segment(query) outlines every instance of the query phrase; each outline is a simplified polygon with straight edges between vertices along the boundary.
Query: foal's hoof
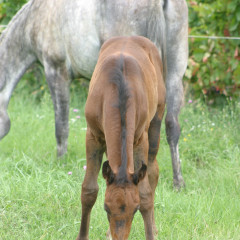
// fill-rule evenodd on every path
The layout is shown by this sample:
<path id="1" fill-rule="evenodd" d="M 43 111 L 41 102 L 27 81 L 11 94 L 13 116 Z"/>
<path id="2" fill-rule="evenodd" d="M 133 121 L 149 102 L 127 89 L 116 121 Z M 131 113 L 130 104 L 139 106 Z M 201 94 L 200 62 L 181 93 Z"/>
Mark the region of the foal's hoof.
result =
<path id="1" fill-rule="evenodd" d="M 89 238 L 87 237 L 81 238 L 78 234 L 78 238 L 77 236 L 76 240 L 89 240 Z"/>
<path id="2" fill-rule="evenodd" d="M 178 178 L 180 179 L 175 179 L 173 180 L 173 184 L 174 188 L 178 191 L 184 188 L 185 188 L 185 183 L 182 177 Z"/>
<path id="3" fill-rule="evenodd" d="M 153 227 L 153 233 L 156 238 L 158 234 L 158 230 L 155 224 Z"/>
<path id="4" fill-rule="evenodd" d="M 108 240 L 112 240 L 110 229 L 111 228 L 109 228 L 106 234 L 106 239 Z"/>

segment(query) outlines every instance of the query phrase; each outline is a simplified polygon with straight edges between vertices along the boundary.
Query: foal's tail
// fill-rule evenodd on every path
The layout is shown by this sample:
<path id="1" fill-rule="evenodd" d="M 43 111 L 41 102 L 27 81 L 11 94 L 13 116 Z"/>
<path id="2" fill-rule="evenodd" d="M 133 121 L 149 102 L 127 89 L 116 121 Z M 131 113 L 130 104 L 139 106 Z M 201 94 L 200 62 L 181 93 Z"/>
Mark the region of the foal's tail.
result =
<path id="1" fill-rule="evenodd" d="M 164 14 L 163 9 L 166 5 L 167 4 L 167 0 L 160 0 L 162 1 L 156 0 L 152 0 L 152 5 L 149 9 L 149 15 L 148 13 L 149 18 L 147 30 L 147 36 L 157 47 L 160 51 L 160 53 L 163 65 L 163 76 L 166 80 L 167 70 L 166 41 L 166 26 Z"/>
<path id="2" fill-rule="evenodd" d="M 124 58 L 122 54 L 118 60 L 117 59 L 117 64 L 116 68 L 113 69 L 111 78 L 111 82 L 115 85 L 116 85 L 118 93 L 118 102 L 116 105 L 120 112 L 121 126 L 121 164 L 117 178 L 117 181 L 119 184 L 127 181 L 127 166 L 128 162 L 127 155 L 127 135 L 126 118 L 126 114 L 128 106 L 128 101 L 130 97 L 130 91 L 127 82 L 123 73 L 124 63 Z"/>

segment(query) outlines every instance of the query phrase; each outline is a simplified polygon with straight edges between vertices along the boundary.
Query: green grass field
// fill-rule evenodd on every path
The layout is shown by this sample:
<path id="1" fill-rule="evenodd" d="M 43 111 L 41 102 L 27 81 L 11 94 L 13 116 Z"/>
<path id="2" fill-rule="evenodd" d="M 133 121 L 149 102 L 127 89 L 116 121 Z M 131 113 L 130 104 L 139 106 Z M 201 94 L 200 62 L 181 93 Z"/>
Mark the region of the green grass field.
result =
<path id="1" fill-rule="evenodd" d="M 0 240 L 32 240 L 36 239 L 45 240 L 56 240 L 75 239 L 79 231 L 81 214 L 81 204 L 80 200 L 81 186 L 85 171 L 85 136 L 86 122 L 84 116 L 84 97 L 73 96 L 70 111 L 70 131 L 68 153 L 66 157 L 60 160 L 56 158 L 56 147 L 54 129 L 54 116 L 52 104 L 49 94 L 46 93 L 40 103 L 36 103 L 33 96 L 27 96 L 23 97 L 19 94 L 14 94 L 9 105 L 9 113 L 12 125 L 10 133 L 0 142 Z M 215 240 L 240 239 L 240 112 L 240 104 L 231 102 L 225 107 L 221 109 L 210 109 L 200 102 L 186 103 L 180 115 L 182 132 L 179 145 L 182 163 L 183 174 L 187 188 L 180 192 L 174 191 L 172 187 L 172 172 L 170 154 L 165 135 L 165 124 L 161 130 L 161 141 L 158 159 L 160 170 L 160 177 L 155 198 L 155 205 L 156 221 L 159 233 L 156 239 L 177 240 L 199 239 L 200 240 L 211 239 Z M 91 215 L 90 240 L 105 239 L 108 223 L 103 207 L 105 188 L 105 182 L 100 173 L 99 178 L 99 195 Z M 139 212 L 134 218 L 129 240 L 145 240 L 143 221 Z M 74 109 L 80 110 L 76 113 Z"/>

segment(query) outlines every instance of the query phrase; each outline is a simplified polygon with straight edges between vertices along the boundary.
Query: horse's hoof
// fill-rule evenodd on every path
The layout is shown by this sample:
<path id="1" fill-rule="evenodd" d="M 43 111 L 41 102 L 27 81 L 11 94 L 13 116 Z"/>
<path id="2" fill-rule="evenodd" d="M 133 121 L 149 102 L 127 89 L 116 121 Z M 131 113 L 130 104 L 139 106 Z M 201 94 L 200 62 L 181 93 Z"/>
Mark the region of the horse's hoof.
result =
<path id="1" fill-rule="evenodd" d="M 8 134 L 8 133 L 10 129 L 11 123 L 10 125 L 10 120 L 7 114 L 8 113 L 4 113 L 0 112 L 0 139 L 1 139 Z"/>
<path id="2" fill-rule="evenodd" d="M 60 159 L 65 157 L 67 152 L 67 144 L 66 144 L 62 146 L 57 146 L 57 158 L 59 158 Z"/>
<path id="3" fill-rule="evenodd" d="M 182 177 L 178 178 L 180 179 L 174 179 L 173 182 L 174 190 L 175 188 L 178 192 L 179 191 L 184 188 L 185 188 L 185 183 Z"/>

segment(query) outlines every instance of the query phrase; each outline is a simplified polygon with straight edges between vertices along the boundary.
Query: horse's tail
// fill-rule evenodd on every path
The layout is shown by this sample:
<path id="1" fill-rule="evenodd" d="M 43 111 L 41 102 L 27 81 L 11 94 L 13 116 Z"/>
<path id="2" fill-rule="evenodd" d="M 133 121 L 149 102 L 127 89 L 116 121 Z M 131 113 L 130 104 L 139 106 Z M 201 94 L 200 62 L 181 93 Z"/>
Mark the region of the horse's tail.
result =
<path id="1" fill-rule="evenodd" d="M 166 7 L 167 1 L 168 0 L 153 0 L 152 6 L 148 9 L 150 9 L 149 15 L 148 13 L 149 19 L 147 29 L 147 36 L 157 47 L 160 51 L 160 53 L 163 65 L 163 75 L 164 79 L 166 79 L 167 71 L 167 66 L 166 45 L 166 26 L 163 8 Z"/>
<path id="2" fill-rule="evenodd" d="M 117 59 L 117 64 L 116 68 L 114 68 L 112 73 L 111 82 L 116 85 L 118 93 L 118 102 L 116 105 L 120 112 L 121 126 L 121 163 L 117 177 L 117 181 L 119 184 L 123 183 L 127 181 L 127 166 L 128 162 L 127 155 L 127 135 L 126 118 L 126 114 L 128 105 L 127 104 L 130 97 L 130 93 L 128 85 L 123 73 L 124 63 L 124 58 L 122 54 L 118 60 Z"/>
<path id="3" fill-rule="evenodd" d="M 163 8 L 164 10 L 167 6 L 168 2 L 168 0 L 163 0 Z"/>

